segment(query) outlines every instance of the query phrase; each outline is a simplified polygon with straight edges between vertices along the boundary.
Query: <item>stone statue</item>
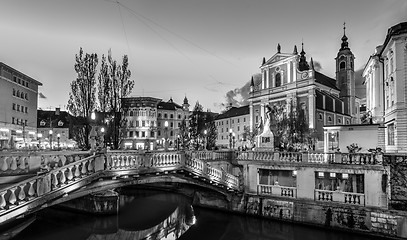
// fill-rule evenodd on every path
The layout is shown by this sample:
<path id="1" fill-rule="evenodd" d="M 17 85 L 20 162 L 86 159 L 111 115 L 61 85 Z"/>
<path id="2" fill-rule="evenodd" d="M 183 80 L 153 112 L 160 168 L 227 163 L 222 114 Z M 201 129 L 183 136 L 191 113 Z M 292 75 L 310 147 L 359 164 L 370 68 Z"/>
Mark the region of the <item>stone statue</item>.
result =
<path id="1" fill-rule="evenodd" d="M 265 120 L 263 130 L 257 137 L 258 149 L 273 150 L 274 150 L 274 135 L 270 129 L 270 125 L 272 118 L 272 111 L 271 106 L 267 105 L 265 110 Z"/>

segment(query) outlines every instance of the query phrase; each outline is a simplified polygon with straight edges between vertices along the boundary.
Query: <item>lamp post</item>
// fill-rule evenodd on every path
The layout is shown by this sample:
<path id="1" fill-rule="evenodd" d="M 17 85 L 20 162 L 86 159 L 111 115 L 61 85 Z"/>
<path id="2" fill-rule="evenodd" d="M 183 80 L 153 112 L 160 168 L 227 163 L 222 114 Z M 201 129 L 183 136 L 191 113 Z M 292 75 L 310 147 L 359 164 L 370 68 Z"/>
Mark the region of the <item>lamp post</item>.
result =
<path id="1" fill-rule="evenodd" d="M 96 116 L 95 112 L 92 112 L 91 115 L 91 130 L 89 136 L 89 142 L 91 151 L 95 151 L 96 149 L 96 138 L 97 134 L 95 130 L 95 127 L 94 122 L 96 118 Z"/>
<path id="2" fill-rule="evenodd" d="M 204 142 L 205 140 L 204 145 L 204 150 L 207 150 L 207 131 L 205 128 L 204 133 Z"/>
<path id="3" fill-rule="evenodd" d="M 51 151 L 53 149 L 52 144 L 52 138 L 53 130 L 51 130 L 53 129 L 49 130 L 49 134 L 50 146 Z"/>
<path id="4" fill-rule="evenodd" d="M 334 137 L 335 137 L 333 133 L 331 133 L 331 141 L 332 145 L 331 143 L 332 148 L 331 146 L 333 152 L 334 150 Z"/>
<path id="5" fill-rule="evenodd" d="M 105 144 L 104 139 L 105 128 L 103 126 L 101 129 L 101 137 L 102 147 L 105 148 Z"/>
<path id="6" fill-rule="evenodd" d="M 180 136 L 178 133 L 177 138 L 177 151 L 181 150 L 180 149 Z"/>
<path id="7" fill-rule="evenodd" d="M 165 137 L 164 142 L 165 140 L 164 145 L 165 151 L 168 151 L 168 121 L 165 121 L 164 124 Z"/>
<path id="8" fill-rule="evenodd" d="M 60 135 L 58 132 L 57 137 L 57 142 L 58 150 L 60 150 Z"/>
<path id="9" fill-rule="evenodd" d="M 40 150 L 41 148 L 41 143 L 42 133 L 38 133 L 37 136 L 39 142 L 38 146 Z"/>
<path id="10" fill-rule="evenodd" d="M 232 133 L 233 137 L 232 135 L 233 140 L 232 138 L 233 147 L 232 147 L 234 150 L 235 146 L 235 133 Z"/>
<path id="11" fill-rule="evenodd" d="M 229 132 L 229 148 L 232 149 L 232 130 L 230 127 Z"/>

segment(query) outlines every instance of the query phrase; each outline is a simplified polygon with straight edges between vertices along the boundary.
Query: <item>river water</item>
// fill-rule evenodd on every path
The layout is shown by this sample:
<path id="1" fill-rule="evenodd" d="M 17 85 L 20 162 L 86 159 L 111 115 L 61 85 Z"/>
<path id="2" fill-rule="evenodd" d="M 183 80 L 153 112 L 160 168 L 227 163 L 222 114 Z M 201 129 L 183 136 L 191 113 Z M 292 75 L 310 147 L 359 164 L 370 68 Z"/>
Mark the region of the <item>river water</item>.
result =
<path id="1" fill-rule="evenodd" d="M 172 239 L 189 240 L 264 240 L 268 239 L 279 240 L 365 240 L 378 239 L 370 236 L 354 234 L 326 229 L 307 226 L 238 215 L 201 208 L 191 207 L 191 200 L 182 195 L 159 191 L 127 189 L 120 194 L 120 210 L 118 215 L 104 216 L 95 216 L 53 208 L 45 209 L 37 213 L 34 221 L 12 239 L 65 240 L 78 240 L 87 239 L 91 240 L 148 239 L 157 239 L 168 240 Z"/>

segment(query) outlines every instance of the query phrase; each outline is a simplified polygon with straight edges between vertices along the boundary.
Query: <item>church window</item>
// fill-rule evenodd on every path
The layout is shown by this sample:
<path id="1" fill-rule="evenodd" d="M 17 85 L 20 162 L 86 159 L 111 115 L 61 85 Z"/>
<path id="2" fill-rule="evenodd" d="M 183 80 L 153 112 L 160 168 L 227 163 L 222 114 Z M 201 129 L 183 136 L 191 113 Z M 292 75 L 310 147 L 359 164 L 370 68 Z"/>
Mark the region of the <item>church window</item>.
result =
<path id="1" fill-rule="evenodd" d="M 337 121 L 339 125 L 340 123 L 341 125 L 341 119 L 339 117 Z"/>
<path id="2" fill-rule="evenodd" d="M 332 122 L 332 117 L 330 116 L 328 116 L 328 122 Z"/>
<path id="3" fill-rule="evenodd" d="M 345 69 L 345 61 L 341 61 L 343 62 L 340 62 L 340 70 Z"/>
<path id="4" fill-rule="evenodd" d="M 319 120 L 323 120 L 323 116 L 320 112 L 319 116 Z"/>
<path id="5" fill-rule="evenodd" d="M 130 116 L 133 116 L 133 111 L 130 111 Z"/>
<path id="6" fill-rule="evenodd" d="M 351 69 L 353 69 L 353 61 L 351 61 L 350 64 Z"/>
<path id="7" fill-rule="evenodd" d="M 346 125 L 349 125 L 350 123 L 350 121 L 348 120 L 346 120 Z"/>
<path id="8" fill-rule="evenodd" d="M 281 86 L 281 74 L 280 73 L 276 73 L 275 78 L 275 87 L 277 87 Z"/>

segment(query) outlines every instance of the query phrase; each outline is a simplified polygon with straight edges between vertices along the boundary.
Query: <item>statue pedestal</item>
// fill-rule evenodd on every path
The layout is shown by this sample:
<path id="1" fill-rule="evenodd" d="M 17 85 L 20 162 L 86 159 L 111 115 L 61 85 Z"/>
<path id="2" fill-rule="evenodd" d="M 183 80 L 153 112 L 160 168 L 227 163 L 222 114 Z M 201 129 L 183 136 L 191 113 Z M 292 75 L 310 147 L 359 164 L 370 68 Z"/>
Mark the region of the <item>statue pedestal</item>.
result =
<path id="1" fill-rule="evenodd" d="M 256 148 L 256 149 L 261 150 L 265 150 L 274 151 L 274 134 L 269 130 L 271 129 L 265 129 L 265 131 L 259 135 L 257 137 L 257 141 L 258 145 Z"/>

